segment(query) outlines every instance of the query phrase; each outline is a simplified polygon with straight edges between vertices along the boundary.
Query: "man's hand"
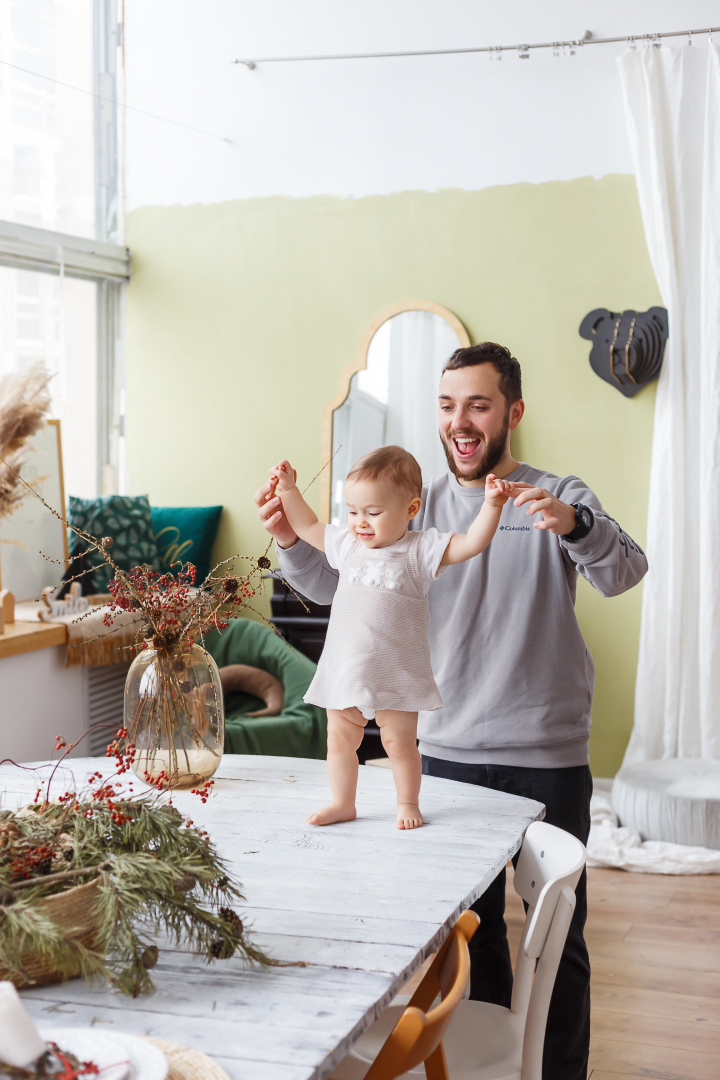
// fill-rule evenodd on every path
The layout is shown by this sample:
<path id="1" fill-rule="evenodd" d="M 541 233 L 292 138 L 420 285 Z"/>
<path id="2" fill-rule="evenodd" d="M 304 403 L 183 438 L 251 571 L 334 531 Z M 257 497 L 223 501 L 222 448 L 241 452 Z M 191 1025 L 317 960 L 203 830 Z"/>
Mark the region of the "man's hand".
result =
<path id="1" fill-rule="evenodd" d="M 542 513 L 542 520 L 533 523 L 535 529 L 549 531 L 556 535 L 562 536 L 572 532 L 576 524 L 576 512 L 573 506 L 560 500 L 546 489 L 522 483 L 515 483 L 512 487 L 516 490 L 520 488 L 525 489 L 513 500 L 516 507 L 528 505 L 527 513 L 529 517 L 536 513 Z"/>
<path id="2" fill-rule="evenodd" d="M 271 481 L 275 479 L 277 493 L 281 494 L 291 490 L 296 486 L 297 473 L 286 459 L 273 466 L 269 471 Z"/>
<path id="3" fill-rule="evenodd" d="M 284 514 L 281 501 L 276 495 L 277 480 L 272 479 L 255 493 L 254 500 L 258 508 L 258 514 L 266 530 L 276 541 L 280 548 L 289 548 L 293 546 L 298 538 Z"/>
<path id="4" fill-rule="evenodd" d="M 504 480 L 499 479 L 494 474 L 490 473 L 486 476 L 485 493 L 485 502 L 492 506 L 498 507 L 502 507 L 511 495 L 511 484 Z"/>

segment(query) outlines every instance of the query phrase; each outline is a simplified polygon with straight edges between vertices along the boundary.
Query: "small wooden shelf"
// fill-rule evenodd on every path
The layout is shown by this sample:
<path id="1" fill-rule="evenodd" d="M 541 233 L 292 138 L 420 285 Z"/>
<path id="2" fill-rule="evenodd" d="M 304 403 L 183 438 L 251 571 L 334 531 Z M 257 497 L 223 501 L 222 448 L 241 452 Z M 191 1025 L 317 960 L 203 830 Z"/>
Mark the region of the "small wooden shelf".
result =
<path id="1" fill-rule="evenodd" d="M 0 659 L 52 646 L 65 644 L 67 640 L 67 627 L 63 624 L 38 622 L 19 621 L 6 625 L 4 633 L 0 634 Z"/>

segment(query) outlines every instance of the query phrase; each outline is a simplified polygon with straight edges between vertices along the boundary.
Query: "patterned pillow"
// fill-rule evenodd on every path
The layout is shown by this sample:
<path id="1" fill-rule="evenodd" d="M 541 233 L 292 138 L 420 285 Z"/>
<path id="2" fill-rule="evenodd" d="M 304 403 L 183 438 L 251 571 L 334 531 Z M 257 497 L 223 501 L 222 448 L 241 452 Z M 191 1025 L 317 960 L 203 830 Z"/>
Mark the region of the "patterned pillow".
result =
<path id="1" fill-rule="evenodd" d="M 128 496 L 110 495 L 87 500 L 70 495 L 68 513 L 69 523 L 99 538 L 109 536 L 113 538 L 112 557 L 121 569 L 130 571 L 135 565 L 148 564 L 159 569 L 159 560 L 149 501 L 146 495 L 132 497 Z M 106 592 L 108 584 L 114 573 L 113 569 L 95 552 L 92 558 L 92 564 L 102 563 L 93 573 L 94 585 L 98 592 Z M 75 534 L 70 532 L 70 550 L 71 556 L 83 550 L 84 544 Z"/>

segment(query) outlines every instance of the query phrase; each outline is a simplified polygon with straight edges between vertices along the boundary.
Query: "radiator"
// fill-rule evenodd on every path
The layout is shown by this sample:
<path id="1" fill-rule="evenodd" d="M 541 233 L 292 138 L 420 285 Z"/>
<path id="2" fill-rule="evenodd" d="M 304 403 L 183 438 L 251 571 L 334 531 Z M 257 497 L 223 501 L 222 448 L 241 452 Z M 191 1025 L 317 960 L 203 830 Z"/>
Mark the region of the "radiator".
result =
<path id="1" fill-rule="evenodd" d="M 117 729 L 122 725 L 125 681 L 130 664 L 122 664 L 103 667 L 87 667 L 86 701 L 87 705 L 87 725 L 90 732 L 85 742 L 88 747 L 85 753 L 91 756 L 104 756 L 108 744 L 115 736 Z"/>

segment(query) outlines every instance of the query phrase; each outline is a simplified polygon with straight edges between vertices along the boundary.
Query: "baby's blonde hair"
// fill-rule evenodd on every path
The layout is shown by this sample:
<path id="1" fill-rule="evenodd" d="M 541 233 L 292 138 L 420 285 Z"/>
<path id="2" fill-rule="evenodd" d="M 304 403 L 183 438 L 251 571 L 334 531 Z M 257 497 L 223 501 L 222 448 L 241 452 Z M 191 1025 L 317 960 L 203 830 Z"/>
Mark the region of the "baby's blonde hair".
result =
<path id="1" fill-rule="evenodd" d="M 386 478 L 402 490 L 407 491 L 411 498 L 422 496 L 422 473 L 419 464 L 411 454 L 399 446 L 389 445 L 368 452 L 357 461 L 348 474 L 347 479 L 358 479 L 377 480 Z"/>

